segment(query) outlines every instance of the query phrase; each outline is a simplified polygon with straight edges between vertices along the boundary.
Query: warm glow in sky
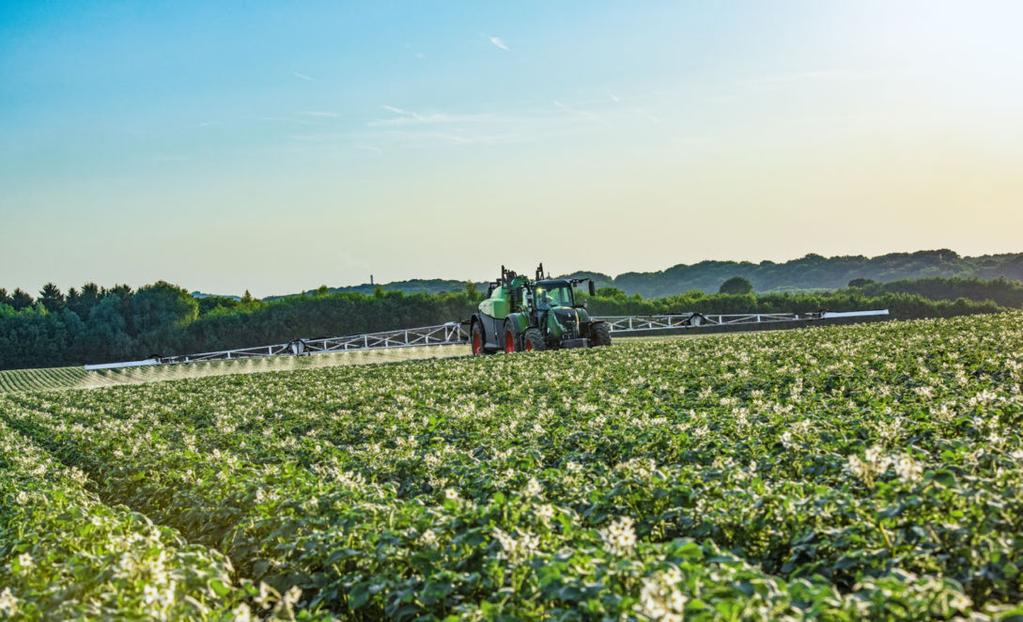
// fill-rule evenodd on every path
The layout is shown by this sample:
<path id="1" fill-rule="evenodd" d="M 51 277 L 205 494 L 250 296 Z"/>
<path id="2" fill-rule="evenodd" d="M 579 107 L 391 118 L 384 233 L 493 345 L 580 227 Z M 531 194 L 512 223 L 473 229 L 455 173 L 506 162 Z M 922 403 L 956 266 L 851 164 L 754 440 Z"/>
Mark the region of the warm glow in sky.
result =
<path id="1" fill-rule="evenodd" d="M 491 278 L 502 263 L 526 272 L 540 260 L 556 272 L 590 268 L 614 274 L 710 259 L 784 260 L 807 254 L 874 254 L 946 247 L 968 255 L 1023 250 L 1023 2 L 806 1 L 802 2 L 707 2 L 363 3 L 2 3 L 0 24 L 0 287 L 37 290 L 50 279 L 65 287 L 89 281 L 137 285 L 162 279 L 205 291 L 266 295 L 332 285 L 422 277 Z"/>

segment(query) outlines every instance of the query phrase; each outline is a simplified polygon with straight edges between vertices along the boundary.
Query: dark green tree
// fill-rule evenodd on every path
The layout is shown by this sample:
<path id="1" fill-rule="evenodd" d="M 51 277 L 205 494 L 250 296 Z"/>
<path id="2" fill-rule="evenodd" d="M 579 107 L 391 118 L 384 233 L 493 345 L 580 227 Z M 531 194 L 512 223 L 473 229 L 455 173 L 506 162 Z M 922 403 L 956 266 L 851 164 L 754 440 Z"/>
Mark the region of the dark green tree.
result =
<path id="1" fill-rule="evenodd" d="M 16 288 L 11 297 L 11 306 L 16 310 L 22 310 L 33 306 L 34 300 L 30 294 L 19 288 Z"/>
<path id="2" fill-rule="evenodd" d="M 11 305 L 11 298 L 8 294 L 7 290 L 3 288 L 0 288 L 0 305 Z"/>
<path id="3" fill-rule="evenodd" d="M 132 324 L 137 334 L 142 335 L 169 329 L 179 329 L 198 318 L 198 304 L 187 290 L 163 281 L 140 288 L 131 299 L 132 316 Z"/>
<path id="4" fill-rule="evenodd" d="M 66 305 L 66 300 L 62 290 L 51 282 L 44 285 L 39 295 L 39 300 L 50 313 L 61 311 Z"/>
<path id="5" fill-rule="evenodd" d="M 112 295 L 119 300 L 118 309 L 125 321 L 127 333 L 133 337 L 137 335 L 137 331 L 134 325 L 134 317 L 132 304 L 134 293 L 131 287 L 125 284 L 120 284 L 110 288 L 101 288 L 100 293 L 101 298 Z"/>
<path id="6" fill-rule="evenodd" d="M 753 287 L 751 283 L 748 279 L 738 276 L 734 276 L 723 282 L 719 288 L 719 293 L 724 294 L 747 294 L 753 292 Z"/>
<path id="7" fill-rule="evenodd" d="M 85 283 L 79 292 L 73 288 L 68 292 L 67 301 L 67 305 L 69 309 L 77 314 L 83 321 L 87 320 L 93 307 L 98 304 L 102 296 L 101 288 L 96 283 Z"/>
<path id="8" fill-rule="evenodd" d="M 129 358 L 132 354 L 133 341 L 126 331 L 126 321 L 121 311 L 122 300 L 119 296 L 111 294 L 102 298 L 92 307 L 83 332 L 76 347 L 78 362 L 107 362 Z"/>
<path id="9" fill-rule="evenodd" d="M 133 294 L 132 288 L 125 284 L 120 284 L 110 288 L 101 290 L 101 296 L 111 295 L 115 295 L 123 302 L 131 298 Z"/>
<path id="10" fill-rule="evenodd" d="M 607 286 L 609 287 L 601 287 L 596 290 L 597 297 L 607 298 L 611 298 L 619 300 L 625 300 L 627 297 L 626 293 L 620 289 Z"/>
<path id="11" fill-rule="evenodd" d="M 139 288 L 122 303 L 122 309 L 125 305 L 129 308 L 127 332 L 134 340 L 134 352 L 136 356 L 147 357 L 154 354 L 168 354 L 180 351 L 184 329 L 199 316 L 199 305 L 187 290 L 163 281 Z"/>
<path id="12" fill-rule="evenodd" d="M 848 287 L 853 288 L 861 288 L 875 283 L 875 281 L 871 279 L 863 278 L 856 278 L 849 281 Z"/>
<path id="13" fill-rule="evenodd" d="M 226 296 L 207 296 L 197 300 L 199 311 L 199 315 L 203 316 L 215 311 L 222 312 L 238 308 L 242 305 L 242 302 Z"/>

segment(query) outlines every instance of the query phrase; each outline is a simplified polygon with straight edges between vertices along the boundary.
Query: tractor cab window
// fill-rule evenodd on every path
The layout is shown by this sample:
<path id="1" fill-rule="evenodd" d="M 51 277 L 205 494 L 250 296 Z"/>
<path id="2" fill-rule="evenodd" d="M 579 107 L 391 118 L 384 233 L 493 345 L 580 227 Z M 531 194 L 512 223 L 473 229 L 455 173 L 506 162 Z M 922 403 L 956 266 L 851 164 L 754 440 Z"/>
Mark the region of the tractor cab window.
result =
<path id="1" fill-rule="evenodd" d="M 545 310 L 554 307 L 571 307 L 573 303 L 572 291 L 570 287 L 566 286 L 558 286 L 550 288 L 537 287 L 535 293 L 536 307 L 541 310 Z"/>

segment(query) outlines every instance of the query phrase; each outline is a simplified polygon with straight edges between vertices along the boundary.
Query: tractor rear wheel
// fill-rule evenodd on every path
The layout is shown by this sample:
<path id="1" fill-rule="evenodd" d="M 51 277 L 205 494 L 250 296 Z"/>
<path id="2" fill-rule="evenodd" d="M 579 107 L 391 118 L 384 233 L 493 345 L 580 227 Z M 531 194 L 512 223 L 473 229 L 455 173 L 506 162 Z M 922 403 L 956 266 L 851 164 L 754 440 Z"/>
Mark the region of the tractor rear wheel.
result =
<path id="1" fill-rule="evenodd" d="M 504 353 L 513 353 L 520 350 L 514 329 L 511 324 L 506 324 L 505 328 L 504 343 Z"/>
<path id="2" fill-rule="evenodd" d="M 611 341 L 610 326 L 604 322 L 597 322 L 592 325 L 591 332 L 592 339 L 591 339 L 593 347 L 602 346 L 611 346 Z"/>
<path id="3" fill-rule="evenodd" d="M 528 352 L 531 351 L 541 351 L 546 349 L 546 343 L 543 336 L 538 328 L 528 328 L 523 335 L 523 350 Z"/>
<path id="4" fill-rule="evenodd" d="M 484 340 L 482 328 L 479 322 L 473 322 L 471 328 L 470 344 L 471 346 L 472 355 L 479 356 L 484 354 Z"/>

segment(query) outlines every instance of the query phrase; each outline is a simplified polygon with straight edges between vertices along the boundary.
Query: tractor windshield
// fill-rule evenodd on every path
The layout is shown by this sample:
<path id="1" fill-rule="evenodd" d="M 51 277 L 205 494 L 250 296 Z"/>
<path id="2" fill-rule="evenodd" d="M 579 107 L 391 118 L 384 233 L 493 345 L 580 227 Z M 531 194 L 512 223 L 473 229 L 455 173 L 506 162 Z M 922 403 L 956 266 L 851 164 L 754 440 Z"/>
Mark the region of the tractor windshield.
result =
<path id="1" fill-rule="evenodd" d="M 535 293 L 536 307 L 541 310 L 545 310 L 554 307 L 571 307 L 573 304 L 573 296 L 571 288 L 567 286 L 557 286 L 549 288 L 537 287 Z"/>

